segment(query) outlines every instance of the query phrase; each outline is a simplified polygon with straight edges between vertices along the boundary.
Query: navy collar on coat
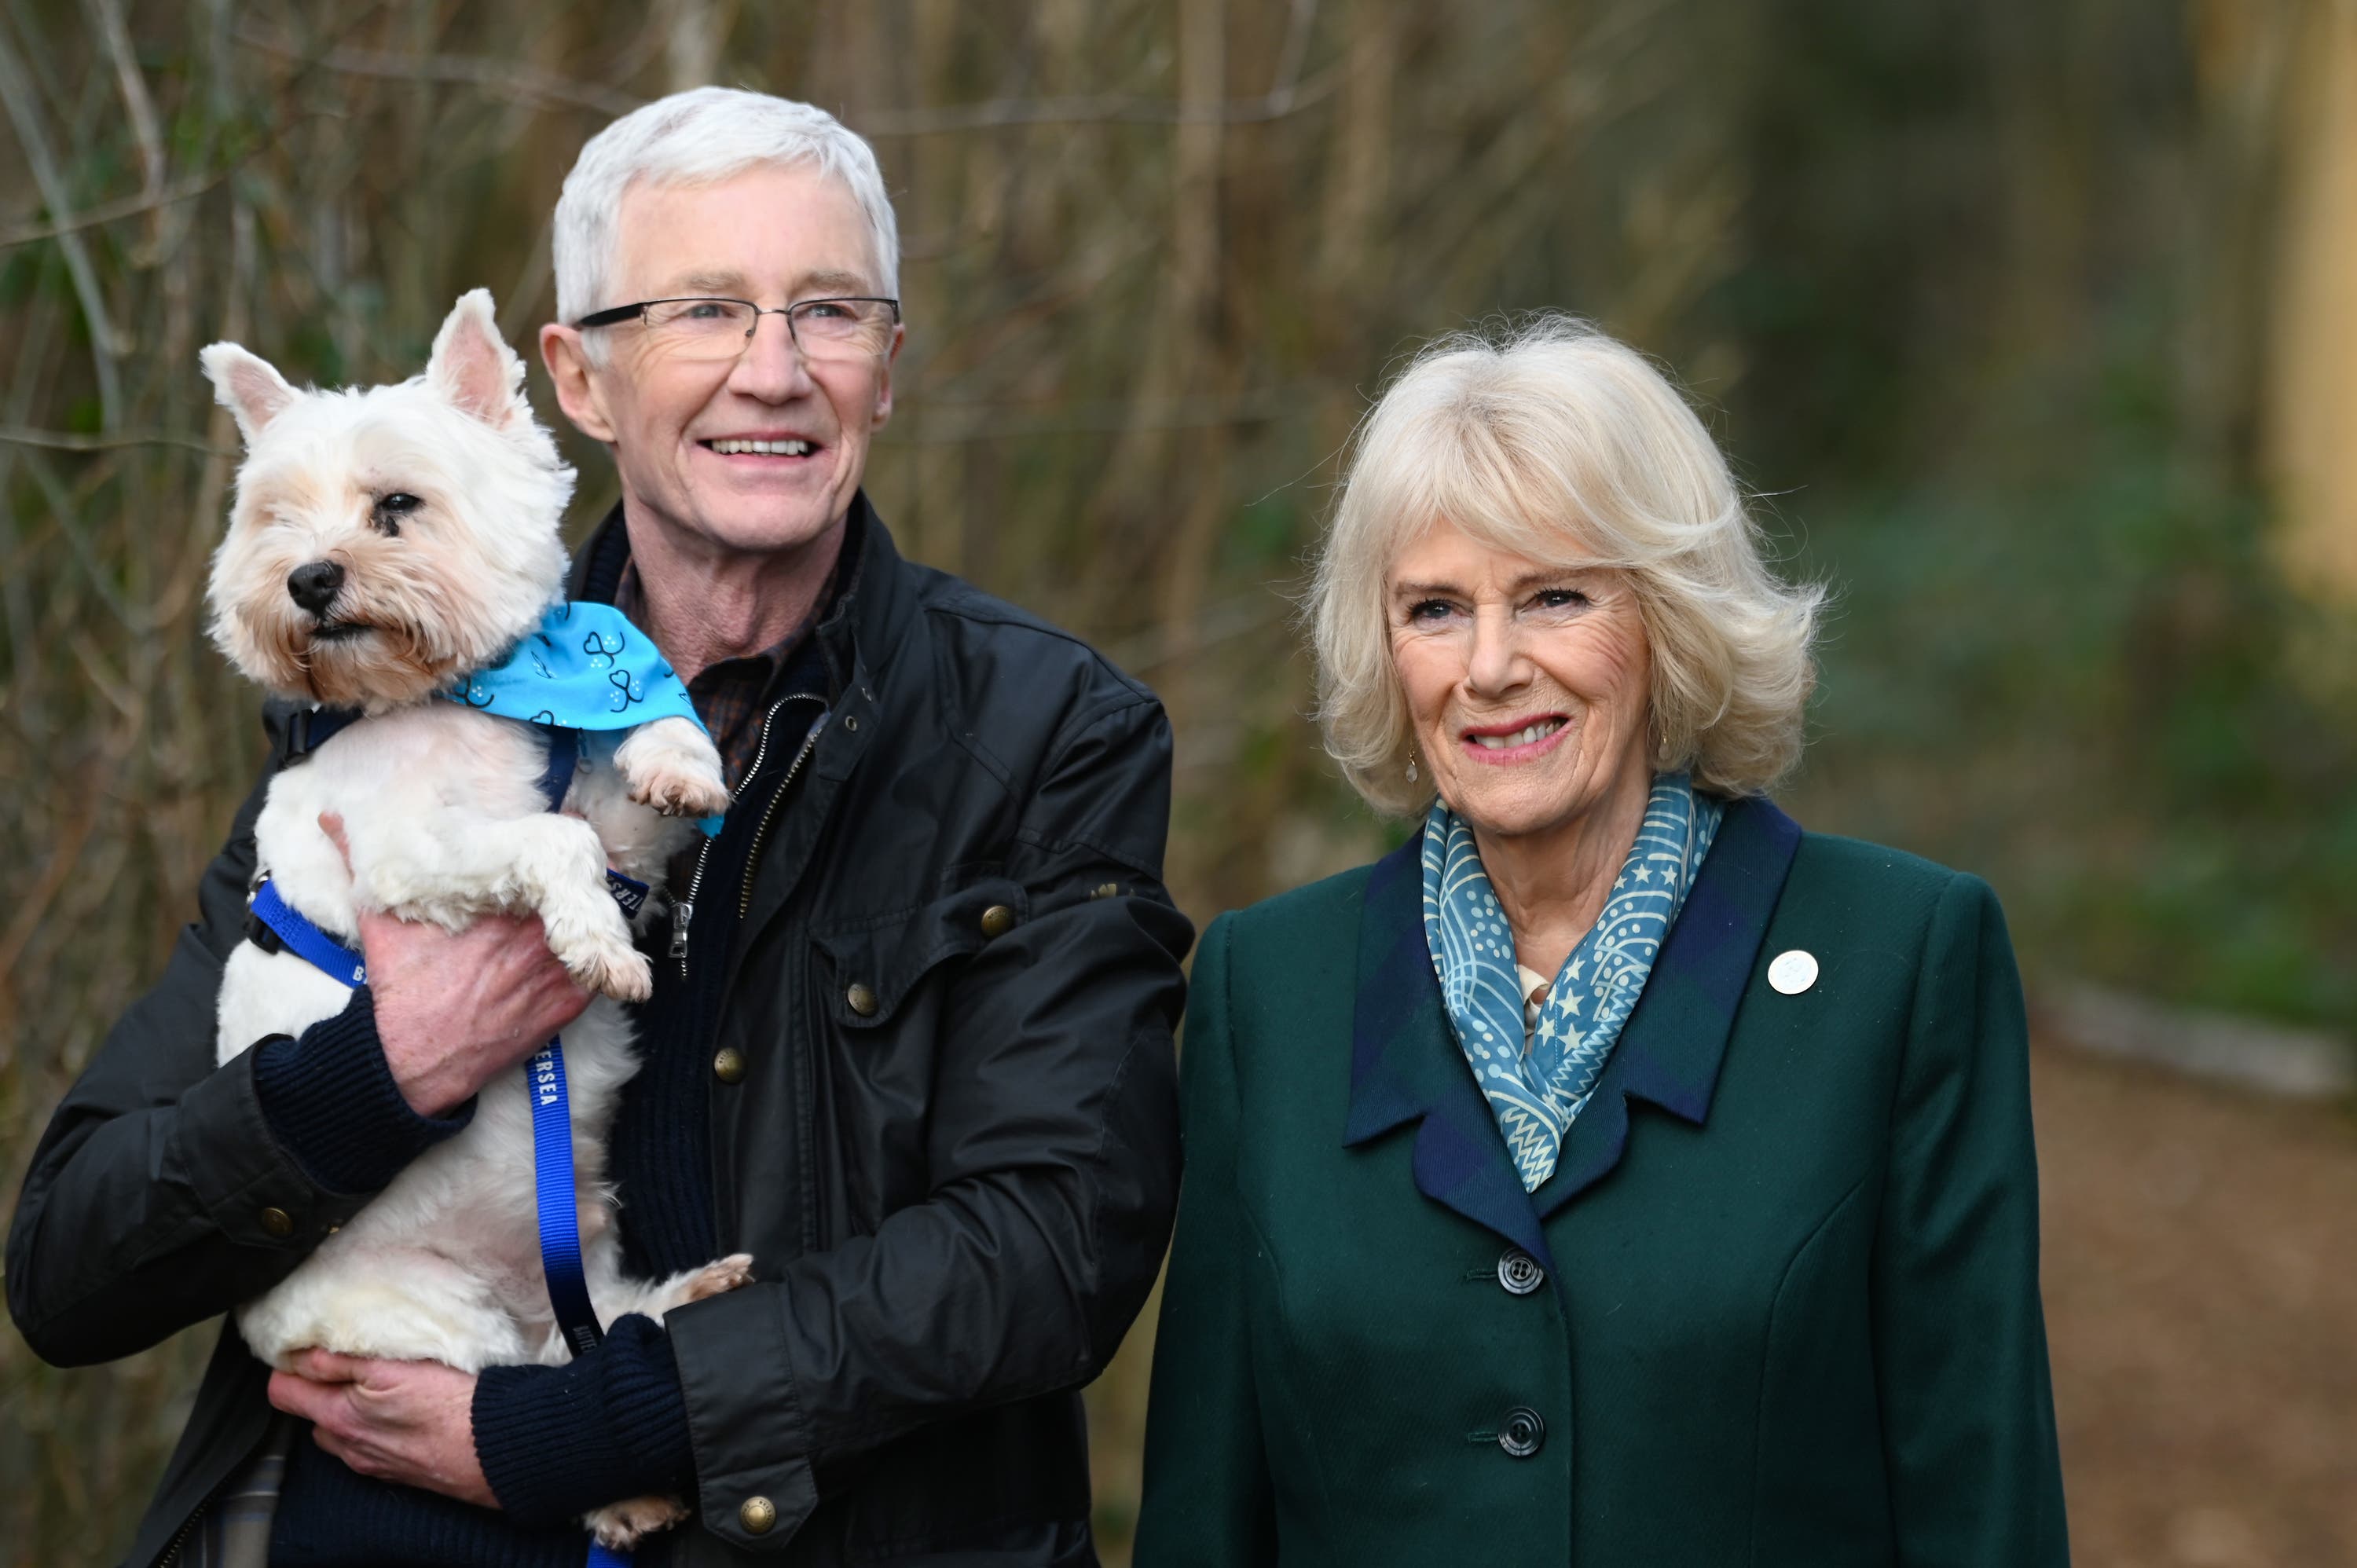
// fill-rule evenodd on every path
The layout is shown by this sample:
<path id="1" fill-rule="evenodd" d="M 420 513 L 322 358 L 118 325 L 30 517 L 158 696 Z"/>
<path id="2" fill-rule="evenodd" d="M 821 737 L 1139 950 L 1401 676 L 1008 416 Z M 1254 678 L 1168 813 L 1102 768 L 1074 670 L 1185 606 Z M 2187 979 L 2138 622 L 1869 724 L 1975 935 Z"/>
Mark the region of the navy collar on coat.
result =
<path id="1" fill-rule="evenodd" d="M 1620 1159 L 1628 1133 L 1630 1099 L 1641 1099 L 1698 1126 L 1706 1119 L 1727 1039 L 1801 836 L 1799 825 L 1764 798 L 1732 804 L 1588 1104 L 1566 1134 L 1555 1174 L 1534 1194 L 1526 1194 L 1495 1121 L 1448 1023 L 1424 926 L 1420 832 L 1375 865 L 1363 893 L 1346 1144 L 1357 1145 L 1419 1120 L 1412 1169 L 1420 1192 L 1512 1240 L 1553 1270 L 1541 1221 L 1609 1172 Z"/>

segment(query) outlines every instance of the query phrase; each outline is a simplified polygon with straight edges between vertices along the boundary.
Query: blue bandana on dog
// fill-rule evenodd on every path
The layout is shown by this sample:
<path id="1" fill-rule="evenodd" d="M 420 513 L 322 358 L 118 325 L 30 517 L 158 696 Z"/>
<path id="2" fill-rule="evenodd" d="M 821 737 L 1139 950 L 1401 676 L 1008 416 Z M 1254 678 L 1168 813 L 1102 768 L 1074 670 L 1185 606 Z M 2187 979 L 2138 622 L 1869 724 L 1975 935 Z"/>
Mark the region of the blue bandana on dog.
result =
<path id="1" fill-rule="evenodd" d="M 587 602 L 557 604 L 546 613 L 540 627 L 519 640 L 499 663 L 473 672 L 442 693 L 449 700 L 478 710 L 551 728 L 591 733 L 623 731 L 662 718 L 680 716 L 704 729 L 686 688 L 650 638 L 611 606 Z M 707 834 L 716 832 L 719 818 L 703 823 Z"/>
<path id="2" fill-rule="evenodd" d="M 686 690 L 650 638 L 609 605 L 568 602 L 552 607 L 536 630 L 524 636 L 499 663 L 468 675 L 444 695 L 467 706 L 538 725 L 587 731 L 627 729 L 664 717 L 683 717 L 701 725 Z"/>
<path id="3" fill-rule="evenodd" d="M 1492 1111 L 1526 1190 L 1535 1191 L 1555 1169 L 1562 1139 L 1587 1101 L 1725 814 L 1723 801 L 1693 792 L 1687 774 L 1657 775 L 1635 840 L 1596 923 L 1573 949 L 1549 988 L 1535 1027 L 1527 1034 L 1513 937 L 1480 858 L 1470 828 L 1441 801 L 1433 803 L 1425 827 L 1422 856 L 1427 942 L 1454 1033 Z"/>

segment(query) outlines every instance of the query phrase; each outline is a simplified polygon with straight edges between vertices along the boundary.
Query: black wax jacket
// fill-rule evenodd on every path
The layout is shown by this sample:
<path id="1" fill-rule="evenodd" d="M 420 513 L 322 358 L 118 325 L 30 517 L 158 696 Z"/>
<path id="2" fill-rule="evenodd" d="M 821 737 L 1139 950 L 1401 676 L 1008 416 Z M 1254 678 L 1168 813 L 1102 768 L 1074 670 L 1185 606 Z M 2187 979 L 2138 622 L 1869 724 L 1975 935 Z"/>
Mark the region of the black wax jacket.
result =
<path id="1" fill-rule="evenodd" d="M 1160 886 L 1170 767 L 1170 731 L 1156 698 L 1079 641 L 948 576 L 902 561 L 862 499 L 856 503 L 842 590 L 818 633 L 835 689 L 806 757 L 770 759 L 744 782 L 700 893 L 684 982 L 698 1000 L 689 1039 L 649 1045 L 737 1056 L 707 1079 L 717 1242 L 757 1258 L 757 1283 L 670 1316 L 696 1458 L 696 1516 L 673 1549 L 675 1563 L 1023 1561 L 991 1547 L 1088 1514 L 1086 1449 L 1077 1390 L 1105 1365 L 1146 1296 L 1168 1240 L 1180 1167 L 1172 1042 L 1191 929 Z M 6 1299 L 27 1342 L 54 1365 L 87 1365 L 135 1352 L 269 1287 L 371 1196 L 323 1190 L 273 1138 L 255 1096 L 252 1052 L 213 1067 L 213 1004 L 224 956 L 240 937 L 260 787 L 239 813 L 160 983 L 128 1009 L 56 1113 L 33 1161 L 7 1240 Z M 154 1563 L 264 1435 L 266 1373 L 227 1326 L 128 1561 Z M 286 763 L 285 719 L 271 710 L 272 770 Z"/>

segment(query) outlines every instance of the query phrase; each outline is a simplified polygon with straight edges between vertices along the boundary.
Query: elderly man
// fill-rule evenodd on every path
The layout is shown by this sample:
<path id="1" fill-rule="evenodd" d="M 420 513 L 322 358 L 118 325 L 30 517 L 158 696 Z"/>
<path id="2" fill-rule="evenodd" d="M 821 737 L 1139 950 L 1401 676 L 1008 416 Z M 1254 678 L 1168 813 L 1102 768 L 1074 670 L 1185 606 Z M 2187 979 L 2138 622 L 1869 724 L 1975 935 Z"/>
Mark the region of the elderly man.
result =
<path id="1" fill-rule="evenodd" d="M 871 437 L 889 418 L 899 327 L 894 217 L 870 149 L 823 112 L 760 95 L 706 88 L 651 104 L 591 140 L 565 185 L 554 229 L 560 317 L 540 338 L 565 414 L 614 454 L 623 499 L 582 555 L 575 596 L 615 602 L 655 636 L 721 746 L 736 799 L 722 832 L 673 874 L 676 909 L 656 943 L 658 985 L 640 1021 L 645 1068 L 630 1088 L 610 1144 L 629 1264 L 648 1277 L 739 1250 L 755 1256 L 757 1283 L 650 1322 L 630 1317 L 569 1366 L 457 1370 L 313 1354 L 274 1377 L 226 1331 L 130 1560 L 577 1565 L 582 1511 L 647 1492 L 683 1494 L 695 1519 L 644 1545 L 640 1561 L 1092 1564 L 1081 1386 L 1105 1364 L 1146 1294 L 1168 1238 L 1178 1169 L 1171 1041 L 1190 929 L 1160 886 L 1170 738 L 1156 700 L 1078 641 L 956 581 L 902 562 L 859 489 Z M 459 936 L 374 918 L 361 930 L 371 983 L 339 1017 L 212 1069 L 212 1004 L 224 955 L 240 938 L 259 791 L 239 816 L 163 983 L 124 1015 L 38 1152 L 9 1241 L 8 1298 L 29 1341 L 56 1361 L 127 1354 L 264 1289 L 418 1153 L 463 1122 L 471 1089 L 510 1070 L 583 1005 L 531 923 L 489 918 Z M 273 714 L 274 770 L 301 744 Z"/>

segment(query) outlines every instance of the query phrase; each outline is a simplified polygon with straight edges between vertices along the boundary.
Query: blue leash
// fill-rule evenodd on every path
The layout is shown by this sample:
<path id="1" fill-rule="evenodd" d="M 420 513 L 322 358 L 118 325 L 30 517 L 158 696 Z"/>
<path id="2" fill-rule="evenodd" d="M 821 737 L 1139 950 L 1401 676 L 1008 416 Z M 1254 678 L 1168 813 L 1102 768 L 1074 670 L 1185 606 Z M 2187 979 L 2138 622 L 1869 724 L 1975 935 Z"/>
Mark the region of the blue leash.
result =
<path id="1" fill-rule="evenodd" d="M 550 1299 L 560 1330 L 577 1357 L 597 1346 L 603 1337 L 586 1284 L 578 1231 L 567 1087 L 560 1037 L 554 1037 L 524 1064 L 533 1126 L 536 1206 L 540 1245 Z M 281 946 L 351 989 L 367 983 L 364 957 L 339 943 L 285 902 L 266 875 L 249 898 L 250 910 L 262 930 L 249 930 L 258 940 L 264 929 Z M 649 893 L 647 886 L 608 869 L 608 888 L 628 915 L 635 915 Z M 592 1538 L 587 1545 L 587 1568 L 627 1568 L 632 1558 L 607 1548 Z"/>
<path id="2" fill-rule="evenodd" d="M 524 1064 L 532 1111 L 539 1240 L 551 1304 L 561 1330 L 576 1357 L 595 1348 L 603 1337 L 587 1289 L 578 1233 L 569 1119 L 569 1099 L 561 1041 L 554 1038 Z"/>

